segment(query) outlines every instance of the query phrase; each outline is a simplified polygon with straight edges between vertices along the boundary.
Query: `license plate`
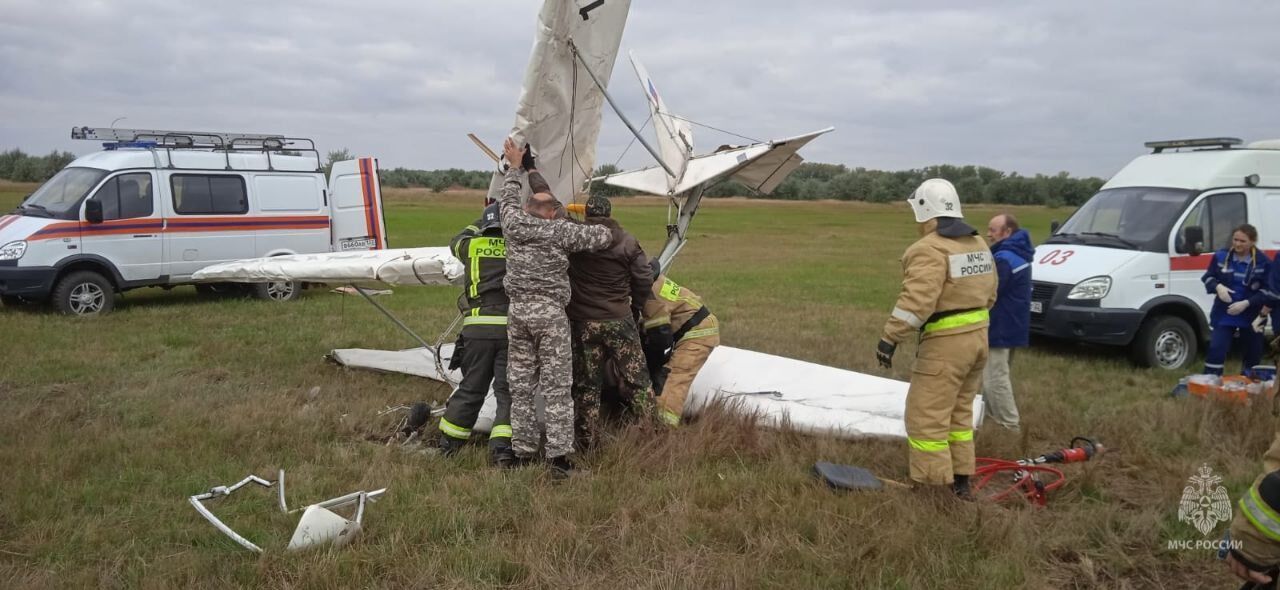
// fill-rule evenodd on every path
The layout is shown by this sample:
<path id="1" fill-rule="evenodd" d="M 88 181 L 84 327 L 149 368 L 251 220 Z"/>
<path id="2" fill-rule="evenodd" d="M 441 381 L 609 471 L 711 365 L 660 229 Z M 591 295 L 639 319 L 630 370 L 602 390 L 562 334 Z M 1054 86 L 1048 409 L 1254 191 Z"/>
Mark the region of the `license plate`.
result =
<path id="1" fill-rule="evenodd" d="M 339 251 L 346 251 L 358 249 L 373 249 L 377 242 L 371 238 L 355 238 L 353 239 L 344 239 L 339 241 Z"/>
<path id="2" fill-rule="evenodd" d="M 1030 304 L 1030 312 L 1038 314 L 1043 313 L 1043 302 L 1037 301 L 1032 301 Z"/>

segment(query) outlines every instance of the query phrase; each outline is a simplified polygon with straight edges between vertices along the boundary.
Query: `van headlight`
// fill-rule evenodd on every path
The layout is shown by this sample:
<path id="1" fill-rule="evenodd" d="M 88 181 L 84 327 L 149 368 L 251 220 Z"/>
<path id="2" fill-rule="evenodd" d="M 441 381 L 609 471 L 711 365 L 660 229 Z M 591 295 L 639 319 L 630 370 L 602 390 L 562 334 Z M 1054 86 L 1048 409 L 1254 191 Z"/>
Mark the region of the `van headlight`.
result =
<path id="1" fill-rule="evenodd" d="M 1096 300 L 1104 298 L 1109 292 L 1112 282 L 1111 277 L 1101 276 L 1087 279 L 1075 285 L 1068 294 L 1067 299 L 1074 300 Z"/>
<path id="2" fill-rule="evenodd" d="M 15 241 L 6 244 L 0 248 L 0 261 L 18 260 L 24 255 L 27 248 L 27 241 Z"/>

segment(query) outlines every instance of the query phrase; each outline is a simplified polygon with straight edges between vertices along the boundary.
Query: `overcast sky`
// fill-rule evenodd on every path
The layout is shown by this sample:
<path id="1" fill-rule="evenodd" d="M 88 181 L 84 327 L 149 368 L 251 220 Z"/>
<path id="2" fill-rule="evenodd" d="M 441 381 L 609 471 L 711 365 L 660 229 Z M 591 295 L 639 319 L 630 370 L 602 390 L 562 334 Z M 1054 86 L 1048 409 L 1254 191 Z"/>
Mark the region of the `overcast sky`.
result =
<path id="1" fill-rule="evenodd" d="M 804 149 L 807 160 L 899 170 L 938 163 L 981 164 L 1027 174 L 1063 171 L 1107 177 L 1140 152 L 1145 140 L 1226 135 L 1250 140 L 1280 136 L 1280 5 L 1274 0 L 1121 2 L 870 1 L 838 0 L 634 0 L 611 90 L 638 125 L 647 111 L 625 53 L 632 49 L 643 59 L 672 111 L 703 123 L 765 140 L 832 126 L 837 130 Z M 471 131 L 495 145 L 511 126 L 540 0 L 299 1 L 63 0 L 0 0 L 0 149 L 93 151 L 97 144 L 69 140 L 71 126 L 106 126 L 120 116 L 119 127 L 265 132 L 314 137 L 322 150 L 341 148 L 381 158 L 383 167 L 486 168 L 489 163 L 464 136 Z M 606 112 L 598 163 L 616 162 L 631 137 L 617 118 Z M 736 138 L 695 127 L 700 152 Z M 650 164 L 638 145 L 622 161 L 623 166 Z"/>

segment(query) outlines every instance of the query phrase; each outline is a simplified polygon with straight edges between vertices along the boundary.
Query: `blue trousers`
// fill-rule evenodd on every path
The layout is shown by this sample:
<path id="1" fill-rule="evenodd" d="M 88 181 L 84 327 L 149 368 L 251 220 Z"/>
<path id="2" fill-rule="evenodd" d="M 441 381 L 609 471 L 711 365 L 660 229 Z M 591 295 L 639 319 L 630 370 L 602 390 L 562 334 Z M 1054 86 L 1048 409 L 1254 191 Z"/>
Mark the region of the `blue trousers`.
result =
<path id="1" fill-rule="evenodd" d="M 1222 375 L 1226 358 L 1238 333 L 1240 341 L 1244 348 L 1242 373 L 1249 374 L 1253 367 L 1260 363 L 1264 343 L 1262 335 L 1255 333 L 1250 327 L 1216 326 L 1213 329 L 1204 367 L 1204 374 Z"/>

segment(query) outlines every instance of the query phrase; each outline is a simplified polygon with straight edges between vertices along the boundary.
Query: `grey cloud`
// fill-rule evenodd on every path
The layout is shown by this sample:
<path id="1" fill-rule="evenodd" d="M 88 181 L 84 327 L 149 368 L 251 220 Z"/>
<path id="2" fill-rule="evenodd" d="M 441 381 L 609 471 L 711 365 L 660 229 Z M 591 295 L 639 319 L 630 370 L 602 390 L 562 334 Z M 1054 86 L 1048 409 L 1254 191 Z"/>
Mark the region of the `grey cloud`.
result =
<path id="1" fill-rule="evenodd" d="M 805 2 L 636 0 L 610 88 L 638 125 L 648 114 L 625 53 L 632 49 L 644 60 L 672 110 L 692 119 L 757 138 L 781 137 L 834 124 L 838 131 L 815 142 L 804 152 L 810 160 L 880 168 L 916 167 L 940 162 L 981 164 L 1028 173 L 1110 174 L 1154 138 L 1233 134 L 1251 139 L 1280 136 L 1273 104 L 1280 88 L 1272 23 L 1280 16 L 1280 6 L 1258 0 L 1230 3 L 1179 1 L 1108 3 L 914 2 L 810 0 Z M 510 127 L 540 2 L 525 0 L 394 2 L 185 2 L 138 0 L 40 2 L 0 0 L 0 112 L 0 148 L 92 150 L 94 146 L 66 139 L 68 127 L 127 117 L 122 126 L 283 132 L 315 137 L 323 150 L 344 147 L 381 157 L 385 166 L 478 168 L 487 163 L 463 136 L 471 130 L 494 142 Z M 598 154 L 601 164 L 617 160 L 631 137 L 608 112 Z M 741 139 L 705 129 L 694 129 L 702 149 Z M 648 157 L 634 145 L 622 160 L 623 165 L 648 165 Z"/>

